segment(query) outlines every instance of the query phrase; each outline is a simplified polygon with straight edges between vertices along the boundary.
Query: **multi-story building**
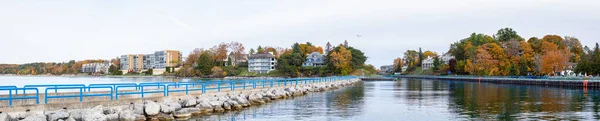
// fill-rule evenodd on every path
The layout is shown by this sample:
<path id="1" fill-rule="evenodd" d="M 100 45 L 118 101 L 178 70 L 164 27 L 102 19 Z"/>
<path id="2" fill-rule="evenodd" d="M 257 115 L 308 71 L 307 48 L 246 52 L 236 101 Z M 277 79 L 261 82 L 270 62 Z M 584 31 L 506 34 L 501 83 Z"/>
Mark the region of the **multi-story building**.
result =
<path id="1" fill-rule="evenodd" d="M 108 62 L 105 63 L 92 63 L 84 64 L 83 63 L 81 72 L 86 73 L 102 73 L 106 74 L 109 73 L 109 69 L 112 64 Z"/>
<path id="2" fill-rule="evenodd" d="M 266 53 L 268 54 L 252 54 L 248 55 L 248 71 L 250 72 L 263 73 L 267 73 L 273 70 L 275 70 L 275 66 L 277 63 L 277 61 L 274 55 L 270 53 Z"/>
<path id="3" fill-rule="evenodd" d="M 136 54 L 122 55 L 120 59 L 121 66 L 121 70 L 125 73 L 130 72 L 139 72 L 150 69 L 157 70 L 152 72 L 159 72 L 163 71 L 167 67 L 177 67 L 182 58 L 181 52 L 173 50 L 165 50 L 163 51 L 157 51 L 152 54 Z"/>
<path id="4" fill-rule="evenodd" d="M 324 64 L 324 55 L 318 52 L 314 52 L 312 53 L 307 55 L 306 58 L 305 63 L 304 61 L 303 66 L 313 66 L 311 67 L 323 66 Z"/>
<path id="5" fill-rule="evenodd" d="M 384 65 L 386 66 L 381 66 L 380 69 L 380 73 L 390 73 L 394 72 L 394 65 Z"/>

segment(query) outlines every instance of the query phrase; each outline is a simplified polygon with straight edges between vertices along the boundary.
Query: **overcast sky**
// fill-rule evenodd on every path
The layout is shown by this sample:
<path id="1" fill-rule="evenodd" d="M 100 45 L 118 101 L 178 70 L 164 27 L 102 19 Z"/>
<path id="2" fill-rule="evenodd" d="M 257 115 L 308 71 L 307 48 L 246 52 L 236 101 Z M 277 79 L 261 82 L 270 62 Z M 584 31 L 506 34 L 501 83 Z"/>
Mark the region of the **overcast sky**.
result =
<path id="1" fill-rule="evenodd" d="M 403 56 L 402 53 L 408 49 L 432 50 L 440 54 L 447 51 L 451 43 L 467 37 L 474 32 L 492 35 L 499 29 L 505 27 L 514 28 L 523 38 L 540 37 L 549 34 L 555 34 L 563 36 L 573 36 L 579 38 L 583 45 L 593 46 L 593 43 L 600 41 L 600 2 L 596 0 L 412 0 L 408 1 L 394 0 L 243 0 L 236 1 L 222 0 L 155 0 L 141 0 L 137 1 L 115 0 L 1 0 L 0 5 L 0 63 L 61 62 L 71 60 L 96 59 L 110 59 L 124 54 L 151 53 L 157 50 L 173 49 L 182 51 L 186 55 L 195 48 L 208 48 L 222 42 L 238 41 L 244 44 L 248 50 L 259 45 L 268 46 L 290 47 L 294 42 L 311 42 L 316 45 L 324 46 L 328 42 L 338 44 L 348 39 L 349 45 L 363 50 L 369 58 L 366 62 L 378 66 L 392 64 L 394 58 Z"/>

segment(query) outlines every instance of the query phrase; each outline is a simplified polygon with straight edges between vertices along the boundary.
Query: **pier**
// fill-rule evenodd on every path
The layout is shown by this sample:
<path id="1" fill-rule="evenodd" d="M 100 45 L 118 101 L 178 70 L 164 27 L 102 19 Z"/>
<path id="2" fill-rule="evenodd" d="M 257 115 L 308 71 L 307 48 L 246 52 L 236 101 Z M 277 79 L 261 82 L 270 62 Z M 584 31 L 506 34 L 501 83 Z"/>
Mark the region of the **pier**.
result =
<path id="1" fill-rule="evenodd" d="M 596 78 L 572 77 L 550 77 L 528 76 L 433 76 L 411 75 L 397 75 L 396 78 L 418 78 L 423 79 L 446 80 L 466 81 L 473 82 L 484 82 L 504 84 L 513 84 L 536 85 L 542 85 L 557 86 L 580 87 L 600 88 L 600 78 L 596 77 Z"/>
<path id="2" fill-rule="evenodd" d="M 76 84 L 54 85 L 28 85 L 23 87 L 7 86 L 0 88 L 2 91 L 6 91 L 9 95 L 1 95 L 0 117 L 5 115 L 12 119 L 24 119 L 28 118 L 43 119 L 53 117 L 54 113 L 71 114 L 58 118 L 65 120 L 69 119 L 82 120 L 89 118 L 105 118 L 109 120 L 125 120 L 129 121 L 138 120 L 170 119 L 179 118 L 188 118 L 194 115 L 238 109 L 252 105 L 258 105 L 275 100 L 289 97 L 300 96 L 309 92 L 316 92 L 329 90 L 352 84 L 359 81 L 358 77 L 348 76 L 344 77 L 302 78 L 295 78 L 264 80 L 240 80 L 193 82 L 163 82 L 141 83 L 99 84 L 80 85 Z M 87 115 L 80 117 L 72 117 L 79 112 L 100 112 L 99 114 Z M 109 115 L 105 112 L 109 110 L 113 110 Z"/>

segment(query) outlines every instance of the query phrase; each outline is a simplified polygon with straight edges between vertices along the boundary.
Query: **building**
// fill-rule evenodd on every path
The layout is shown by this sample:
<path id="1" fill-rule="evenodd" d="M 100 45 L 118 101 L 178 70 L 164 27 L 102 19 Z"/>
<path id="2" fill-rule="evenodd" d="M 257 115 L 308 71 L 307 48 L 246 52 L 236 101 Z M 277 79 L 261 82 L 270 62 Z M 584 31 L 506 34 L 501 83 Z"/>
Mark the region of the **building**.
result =
<path id="1" fill-rule="evenodd" d="M 86 73 L 102 73 L 107 74 L 109 73 L 109 69 L 112 64 L 108 62 L 104 62 L 106 63 L 92 63 L 84 64 L 83 63 L 81 72 Z"/>
<path id="2" fill-rule="evenodd" d="M 384 65 L 386 66 L 381 66 L 380 69 L 380 73 L 391 73 L 395 71 L 394 69 L 394 65 Z"/>
<path id="3" fill-rule="evenodd" d="M 442 60 L 439 60 L 445 64 L 449 65 L 449 63 L 451 59 L 455 59 L 456 58 L 449 53 L 445 53 L 444 55 L 443 53 L 440 59 Z"/>
<path id="4" fill-rule="evenodd" d="M 322 66 L 326 65 L 324 63 L 324 55 L 318 52 L 314 52 L 312 53 L 307 55 L 306 58 L 305 63 L 304 61 L 303 66 L 308 67 L 313 67 Z"/>
<path id="5" fill-rule="evenodd" d="M 271 72 L 269 71 L 275 70 L 275 66 L 277 62 L 277 61 L 274 55 L 270 53 L 266 53 L 268 54 L 252 54 L 248 55 L 248 71 L 251 72 L 262 73 L 260 74 Z"/>
<path id="6" fill-rule="evenodd" d="M 426 57 L 428 58 L 422 61 L 422 66 L 421 66 L 423 70 L 429 69 L 433 67 L 433 64 L 434 58 L 430 57 Z"/>
<path id="7" fill-rule="evenodd" d="M 241 58 L 240 59 L 236 59 L 236 58 L 233 52 L 232 52 L 223 60 L 225 63 L 224 62 L 224 66 L 229 66 L 228 63 L 231 58 L 231 64 L 232 66 L 236 66 L 240 64 L 241 63 L 247 62 L 248 60 L 248 54 L 243 54 Z"/>
<path id="8" fill-rule="evenodd" d="M 151 54 L 134 54 L 122 55 L 120 58 L 121 67 L 121 71 L 123 71 L 123 73 L 134 72 L 140 72 L 145 71 L 149 69 L 153 69 L 153 72 L 155 72 L 155 74 L 161 74 L 166 68 L 167 67 L 177 67 L 182 60 L 182 55 L 180 51 L 170 50 L 166 50 L 162 51 L 157 51 Z"/>

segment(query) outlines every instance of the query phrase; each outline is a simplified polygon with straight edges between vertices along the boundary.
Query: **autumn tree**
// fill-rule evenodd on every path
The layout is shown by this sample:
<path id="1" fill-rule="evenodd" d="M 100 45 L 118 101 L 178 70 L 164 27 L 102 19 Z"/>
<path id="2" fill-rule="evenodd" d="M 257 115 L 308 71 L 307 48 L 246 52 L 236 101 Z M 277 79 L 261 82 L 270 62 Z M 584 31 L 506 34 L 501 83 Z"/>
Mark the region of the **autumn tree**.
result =
<path id="1" fill-rule="evenodd" d="M 423 53 L 424 58 L 430 58 L 428 57 L 434 58 L 432 57 L 437 57 L 437 53 L 436 53 L 428 50 Z"/>
<path id="2" fill-rule="evenodd" d="M 231 54 L 233 61 L 231 62 L 236 64 L 244 60 L 244 54 L 245 48 L 242 43 L 236 42 L 232 42 L 227 45 L 227 48 L 228 46 L 229 50 L 231 52 L 230 56 Z"/>
<path id="3" fill-rule="evenodd" d="M 335 68 L 335 71 L 341 74 L 342 75 L 348 75 L 352 70 L 351 66 L 352 60 L 352 53 L 348 50 L 342 45 L 339 46 L 339 50 L 335 51 L 334 51 L 330 54 L 329 58 L 332 64 Z"/>
<path id="4" fill-rule="evenodd" d="M 224 64 L 224 60 L 227 58 L 228 50 L 228 45 L 225 43 L 221 43 L 218 45 L 213 46 L 210 50 L 212 55 L 211 54 L 212 60 L 215 64 L 216 65 L 222 66 Z"/>
<path id="5" fill-rule="evenodd" d="M 551 41 L 543 41 L 542 44 L 541 49 L 542 53 L 541 72 L 543 74 L 552 74 L 555 72 L 561 71 L 567 66 L 568 58 L 569 53 L 567 49 L 559 49 L 559 46 L 555 44 Z"/>

